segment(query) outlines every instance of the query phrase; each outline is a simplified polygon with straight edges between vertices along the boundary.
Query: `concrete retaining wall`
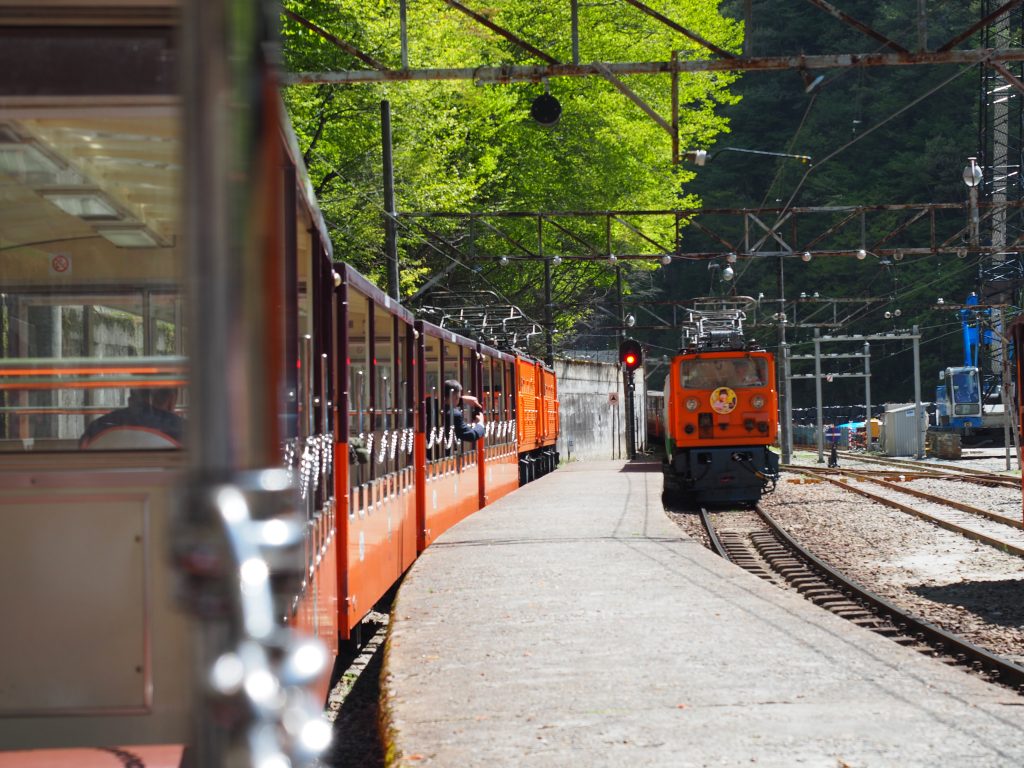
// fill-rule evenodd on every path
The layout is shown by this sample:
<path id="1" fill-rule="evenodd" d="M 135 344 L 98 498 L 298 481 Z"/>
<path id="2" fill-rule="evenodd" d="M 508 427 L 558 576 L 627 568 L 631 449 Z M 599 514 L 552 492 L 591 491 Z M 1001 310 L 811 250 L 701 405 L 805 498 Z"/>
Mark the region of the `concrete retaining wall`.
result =
<path id="1" fill-rule="evenodd" d="M 562 461 L 621 459 L 626 457 L 625 421 L 626 417 L 623 376 L 617 364 L 564 359 L 556 359 L 554 367 L 557 376 L 561 419 L 561 426 L 558 449 Z M 644 371 L 642 367 L 634 373 L 634 408 L 637 427 L 637 447 L 645 445 L 645 421 L 643 417 L 644 389 Z"/>

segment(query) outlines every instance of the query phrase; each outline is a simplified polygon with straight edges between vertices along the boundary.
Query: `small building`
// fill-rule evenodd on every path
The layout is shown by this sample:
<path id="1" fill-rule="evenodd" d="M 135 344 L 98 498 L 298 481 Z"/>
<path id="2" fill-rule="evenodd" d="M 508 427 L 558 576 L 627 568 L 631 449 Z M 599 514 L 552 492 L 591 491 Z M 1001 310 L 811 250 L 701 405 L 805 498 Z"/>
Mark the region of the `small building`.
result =
<path id="1" fill-rule="evenodd" d="M 928 426 L 926 409 L 923 403 L 920 408 L 920 416 L 915 430 L 915 404 L 886 404 L 883 419 L 881 449 L 884 454 L 890 456 L 917 456 L 919 447 L 924 445 L 924 435 Z"/>

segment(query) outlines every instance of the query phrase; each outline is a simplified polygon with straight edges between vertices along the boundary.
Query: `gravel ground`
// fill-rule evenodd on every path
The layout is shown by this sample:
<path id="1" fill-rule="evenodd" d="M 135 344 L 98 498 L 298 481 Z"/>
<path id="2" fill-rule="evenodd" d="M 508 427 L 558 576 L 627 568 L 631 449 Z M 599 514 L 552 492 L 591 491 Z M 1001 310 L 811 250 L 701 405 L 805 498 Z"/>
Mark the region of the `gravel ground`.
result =
<path id="1" fill-rule="evenodd" d="M 827 483 L 792 483 L 785 473 L 776 493 L 763 499 L 763 507 L 810 550 L 855 580 L 923 617 L 982 646 L 1019 661 L 1024 661 L 1024 560 L 944 530 L 909 515 L 865 499 Z M 980 506 L 1015 504 L 1020 510 L 1020 493 L 1010 489 L 994 489 L 961 483 L 930 480 L 913 483 L 943 484 L 944 496 Z"/>
<path id="2" fill-rule="evenodd" d="M 378 610 L 373 612 L 364 620 L 362 631 L 364 642 L 359 648 L 340 653 L 335 672 L 339 679 L 329 693 L 326 717 L 334 723 L 333 741 L 318 763 L 324 768 L 382 768 L 384 764 L 384 752 L 379 733 L 380 676 L 389 615 Z"/>

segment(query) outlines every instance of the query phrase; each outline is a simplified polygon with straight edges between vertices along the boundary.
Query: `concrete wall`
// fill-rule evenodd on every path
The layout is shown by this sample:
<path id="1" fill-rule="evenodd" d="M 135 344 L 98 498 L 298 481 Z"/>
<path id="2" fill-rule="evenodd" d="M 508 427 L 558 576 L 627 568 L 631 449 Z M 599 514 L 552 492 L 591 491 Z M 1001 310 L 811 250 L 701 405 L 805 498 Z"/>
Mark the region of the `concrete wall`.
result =
<path id="1" fill-rule="evenodd" d="M 624 381 L 618 364 L 556 358 L 554 367 L 557 377 L 561 419 L 560 435 L 557 447 L 562 461 L 617 459 L 626 457 Z M 634 373 L 634 404 L 637 429 L 637 448 L 642 448 L 645 443 L 645 421 L 643 417 L 644 389 L 644 371 L 642 367 Z"/>

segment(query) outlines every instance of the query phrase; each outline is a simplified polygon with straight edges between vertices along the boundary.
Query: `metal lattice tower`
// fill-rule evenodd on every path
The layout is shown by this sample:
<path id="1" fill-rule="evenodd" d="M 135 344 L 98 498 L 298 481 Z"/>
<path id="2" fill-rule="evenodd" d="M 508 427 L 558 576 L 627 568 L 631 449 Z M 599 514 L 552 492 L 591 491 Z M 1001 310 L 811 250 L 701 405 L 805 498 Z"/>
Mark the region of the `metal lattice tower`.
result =
<path id="1" fill-rule="evenodd" d="M 1022 199 L 1022 166 L 1024 162 L 1024 96 L 992 67 L 982 67 L 981 72 L 979 122 L 979 143 L 983 174 L 982 197 L 995 206 L 990 222 L 991 245 L 999 250 L 982 258 L 979 268 L 980 297 L 982 304 L 1016 304 L 1024 278 L 1020 254 L 1016 252 L 1003 252 L 1008 243 L 1014 243 L 1024 232 L 1024 217 L 1021 210 L 1003 207 L 1008 202 L 1016 202 Z M 982 48 L 1005 48 L 1020 44 L 1024 27 L 1024 9 L 1017 7 L 982 29 Z M 983 17 L 991 13 L 1002 3 L 997 0 L 984 0 L 980 9 Z M 1019 61 L 1005 65 L 1018 78 L 1024 77 L 1024 67 Z"/>

